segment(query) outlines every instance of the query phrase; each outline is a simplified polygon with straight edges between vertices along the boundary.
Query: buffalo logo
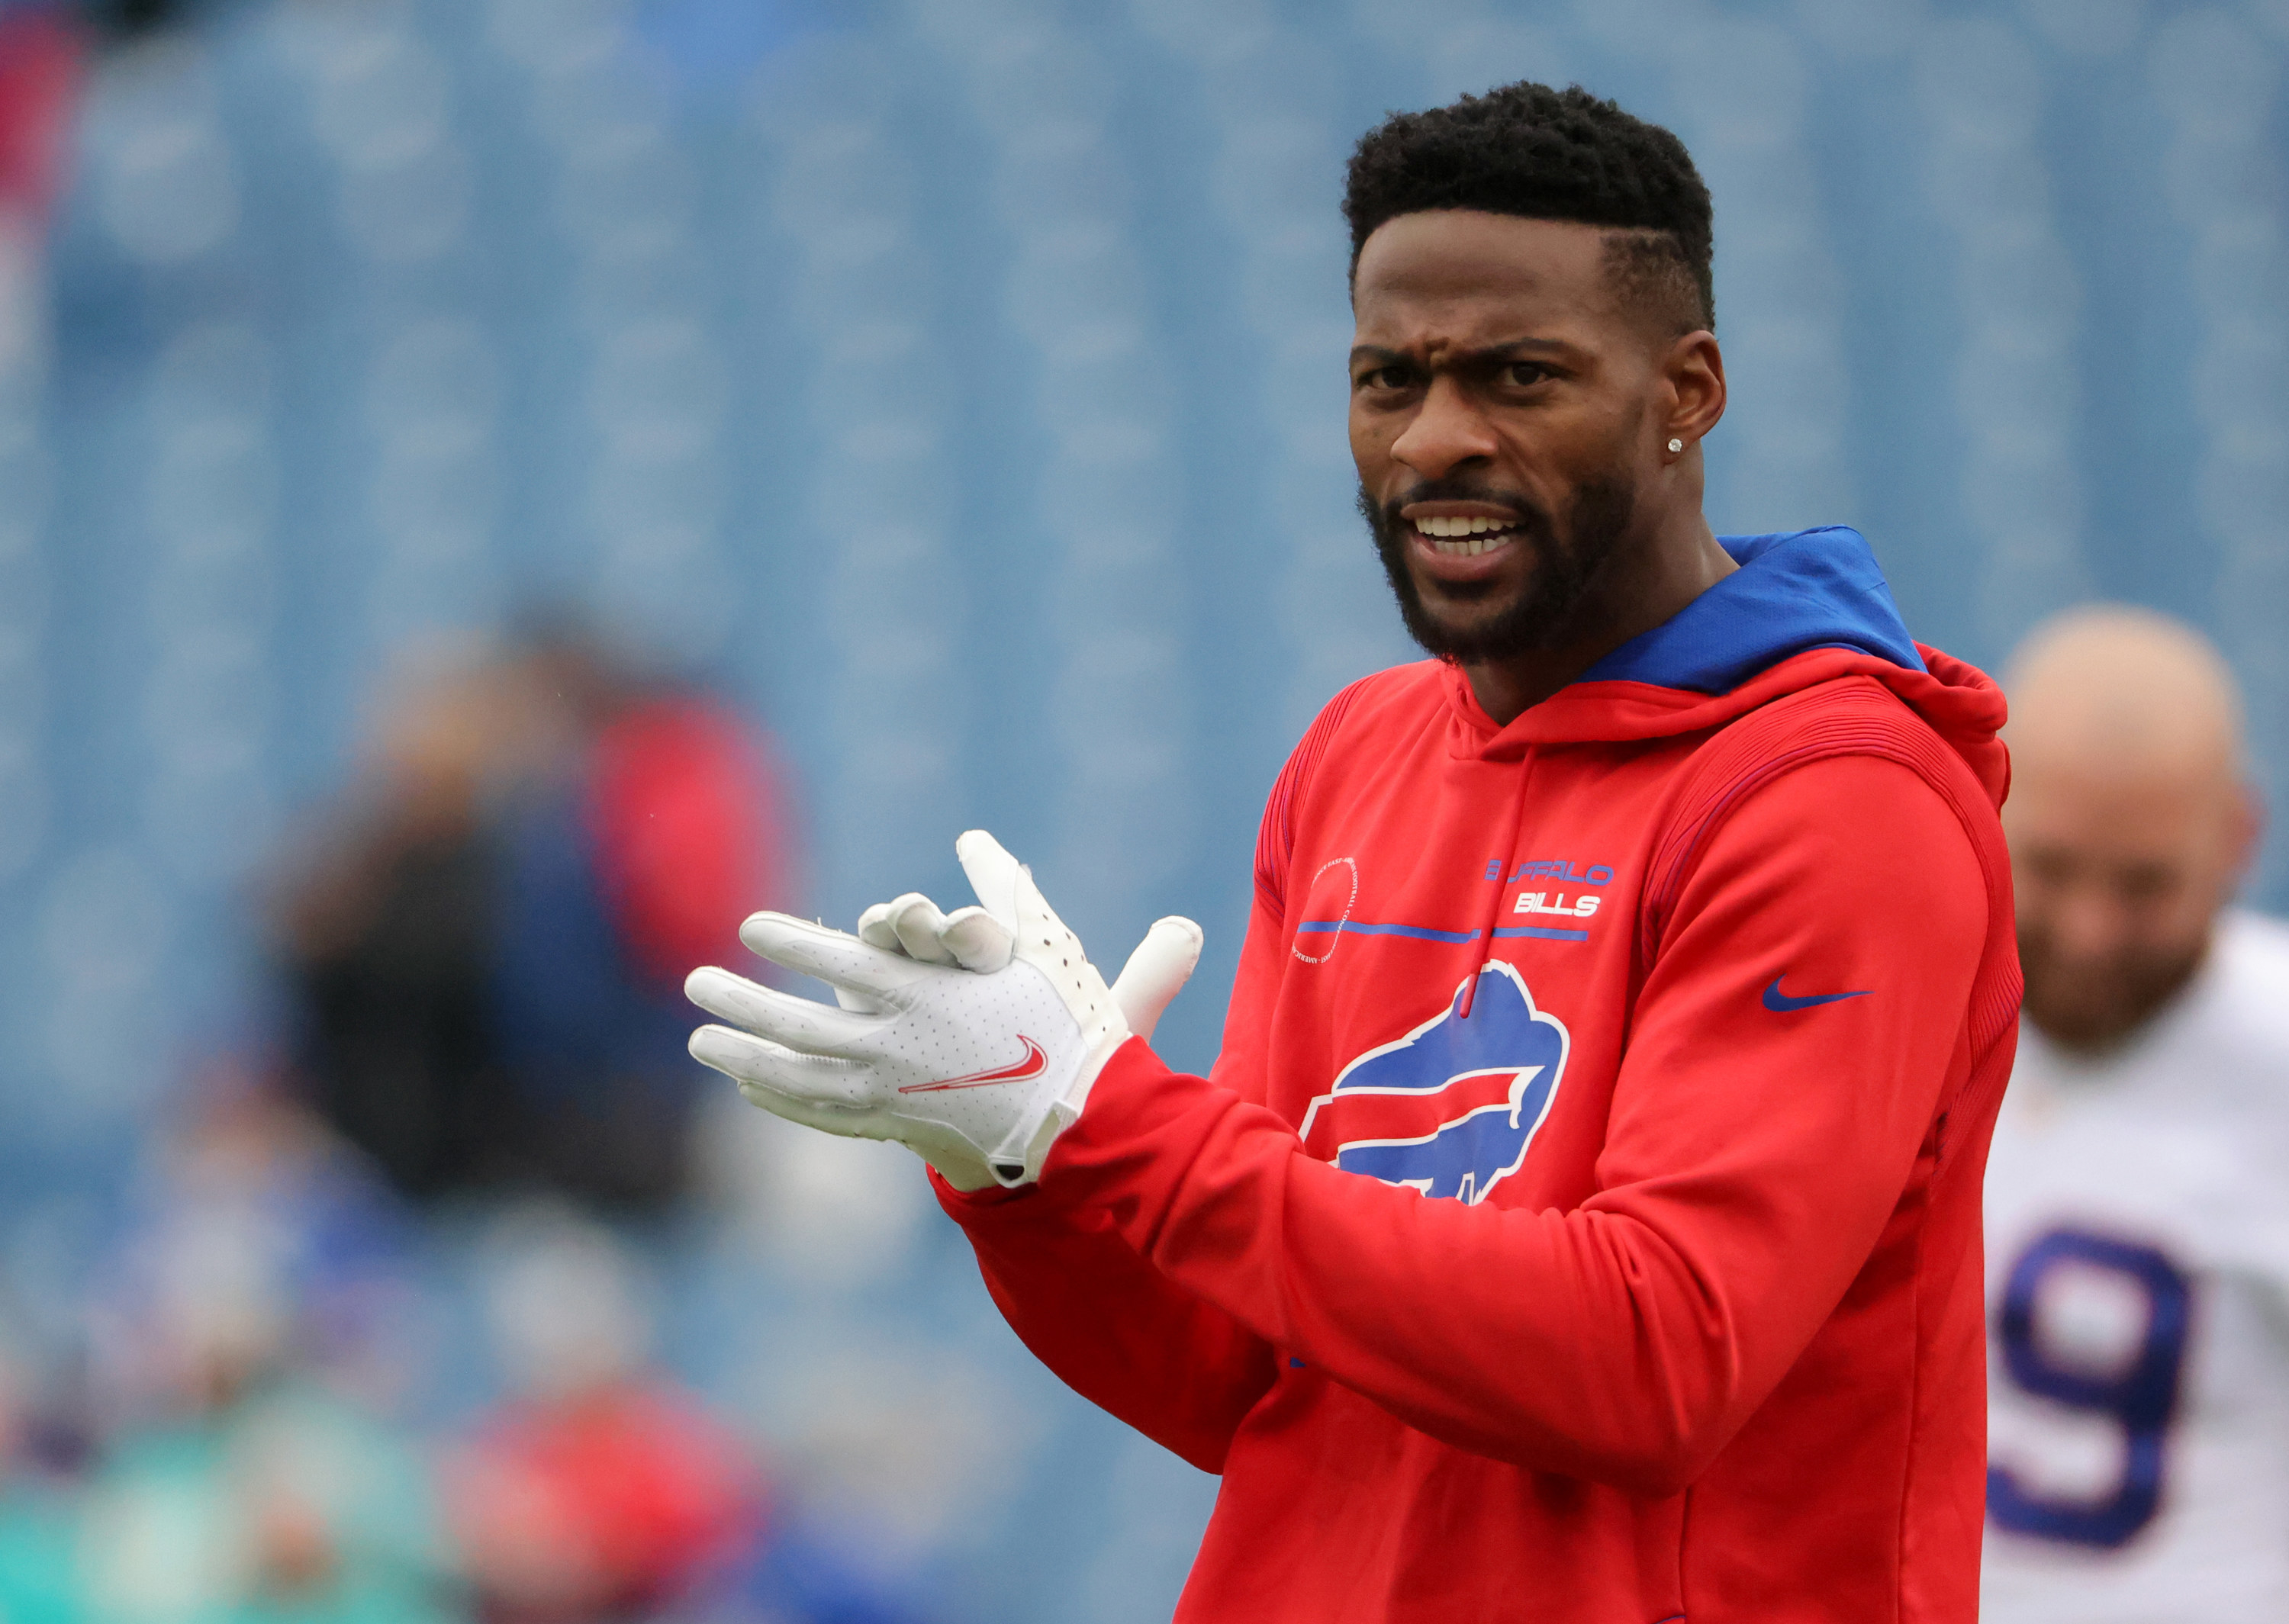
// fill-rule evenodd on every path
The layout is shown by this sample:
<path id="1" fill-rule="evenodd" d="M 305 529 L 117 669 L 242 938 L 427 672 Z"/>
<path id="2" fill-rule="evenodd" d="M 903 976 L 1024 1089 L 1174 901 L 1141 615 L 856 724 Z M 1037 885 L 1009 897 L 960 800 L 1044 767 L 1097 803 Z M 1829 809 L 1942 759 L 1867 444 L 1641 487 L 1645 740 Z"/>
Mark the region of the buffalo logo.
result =
<path id="1" fill-rule="evenodd" d="M 1519 973 L 1506 962 L 1486 963 L 1470 1015 L 1460 1019 L 1461 986 L 1446 1009 L 1399 1039 L 1368 1051 L 1344 1066 L 1329 1092 L 1313 1100 L 1301 1129 L 1307 1151 L 1344 1169 L 1472 1205 L 1482 1202 L 1498 1182 L 1519 1168 L 1554 1098 L 1568 1051 L 1568 1031 L 1554 1015 L 1537 1010 Z"/>

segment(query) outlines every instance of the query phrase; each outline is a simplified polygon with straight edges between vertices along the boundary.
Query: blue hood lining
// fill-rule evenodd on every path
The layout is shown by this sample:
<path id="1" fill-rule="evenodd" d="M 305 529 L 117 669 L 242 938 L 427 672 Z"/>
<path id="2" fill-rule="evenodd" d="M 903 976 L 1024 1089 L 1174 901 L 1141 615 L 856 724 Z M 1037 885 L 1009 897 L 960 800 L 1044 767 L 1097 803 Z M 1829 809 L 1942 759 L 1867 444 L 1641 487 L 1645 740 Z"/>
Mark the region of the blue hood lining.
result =
<path id="1" fill-rule="evenodd" d="M 1814 649 L 1855 649 L 1916 672 L 1926 669 L 1898 612 L 1872 552 L 1856 529 L 1834 526 L 1792 533 L 1717 538 L 1741 568 L 1702 593 L 1670 620 L 1625 642 L 1585 671 L 1577 681 L 1628 681 L 1713 695 L 1729 691 L 1785 658 Z"/>

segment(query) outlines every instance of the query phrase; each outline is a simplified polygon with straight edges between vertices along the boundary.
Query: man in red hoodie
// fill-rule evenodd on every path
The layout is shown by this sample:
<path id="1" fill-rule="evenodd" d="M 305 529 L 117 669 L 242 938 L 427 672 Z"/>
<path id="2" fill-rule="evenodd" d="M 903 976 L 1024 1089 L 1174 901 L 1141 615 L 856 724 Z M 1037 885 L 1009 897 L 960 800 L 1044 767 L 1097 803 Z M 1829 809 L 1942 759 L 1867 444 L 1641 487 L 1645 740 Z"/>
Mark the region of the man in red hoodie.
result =
<path id="1" fill-rule="evenodd" d="M 1137 1039 L 1178 980 L 1161 927 L 1110 992 L 1017 865 L 977 833 L 960 846 L 984 905 L 946 917 L 918 896 L 869 912 L 858 940 L 770 914 L 748 921 L 751 947 L 838 983 L 837 1011 L 701 970 L 692 994 L 736 1025 L 703 1028 L 692 1047 L 770 1109 L 833 1131 L 900 1138 L 929 1157 L 998 1303 L 1031 1349 L 1077 1389 L 1224 1481 L 1180 1620 L 1934 1624 L 1974 1617 L 1983 1482 L 1980 1173 L 2012 1052 L 2019 986 L 1998 808 L 2007 777 L 1994 685 L 1906 634 L 1867 545 L 1847 529 L 1717 539 L 1703 516 L 1701 444 L 1726 403 L 1711 303 L 1709 196 L 1676 138 L 1584 93 L 1524 84 L 1384 123 L 1360 143 L 1345 199 L 1354 249 L 1351 428 L 1365 513 L 1410 630 L 1434 658 L 1360 681 L 1328 705 L 1280 775 L 1261 826 L 1254 910 L 1218 1062 L 1208 1079 L 1173 1074 Z"/>

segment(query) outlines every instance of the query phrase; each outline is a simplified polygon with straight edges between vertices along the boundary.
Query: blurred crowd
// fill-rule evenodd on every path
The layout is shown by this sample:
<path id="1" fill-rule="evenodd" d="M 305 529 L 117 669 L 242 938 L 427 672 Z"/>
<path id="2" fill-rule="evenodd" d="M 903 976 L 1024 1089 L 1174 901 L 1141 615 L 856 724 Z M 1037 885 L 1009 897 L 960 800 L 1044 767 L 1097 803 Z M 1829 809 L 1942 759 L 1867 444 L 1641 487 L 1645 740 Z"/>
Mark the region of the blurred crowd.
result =
<path id="1" fill-rule="evenodd" d="M 420 1361 L 419 1300 L 409 1281 L 407 1217 L 379 1179 L 268 1077 L 219 1078 L 160 1152 L 95 1300 L 84 1418 L 92 1423 L 76 1504 L 49 1485 L 30 1501 L 52 1524 L 75 1520 L 74 1539 L 46 1540 L 54 1561 L 29 1574 L 53 1615 L 115 1619 L 599 1620 L 726 1612 L 725 1595 L 770 1536 L 766 1480 L 746 1440 L 651 1367 L 634 1267 L 610 1231 L 564 1211 L 535 1214 L 512 1237 L 485 1305 L 506 1395 L 435 1444 L 404 1424 L 393 1400 Z"/>
<path id="2" fill-rule="evenodd" d="M 232 1067 L 211 1072 L 136 1181 L 133 1207 L 92 1285 L 82 1359 L 60 1370 L 11 1360 L 0 1382 L 7 1486 L 0 1500 L 0 1614 L 23 1620 L 515 1620 L 524 1624 L 650 1619 L 889 1621 L 919 1616 L 808 1533 L 758 1438 L 658 1365 L 641 1246 L 570 1205 L 526 1201 L 497 1208 L 483 1234 L 481 1310 L 498 1377 L 498 1397 L 441 1427 L 419 1421 L 406 1392 L 433 1354 L 436 1305 L 419 1283 L 420 1225 L 384 1182 L 270 1074 Z"/>
<path id="3" fill-rule="evenodd" d="M 577 631 L 550 627 L 410 673 L 383 700 L 348 788 L 311 816 L 267 888 L 283 1020 L 263 1040 L 211 1054 L 179 1083 L 83 1289 L 73 1334 L 0 1352 L 0 1616 L 25 1624 L 248 1620 L 561 1624 L 654 1619 L 860 1624 L 914 1617 L 808 1527 L 758 1436 L 666 1373 L 656 1357 L 653 1250 L 706 1200 L 708 1118 L 682 1045 L 682 971 L 737 951 L 736 921 L 759 901 L 793 902 L 794 847 L 768 745 L 755 728 L 699 691 L 642 677 Z M 494 1373 L 483 1402 L 441 1416 L 420 1389 L 443 1338 L 434 1255 L 440 1243 L 475 1263 L 475 1310 Z"/>

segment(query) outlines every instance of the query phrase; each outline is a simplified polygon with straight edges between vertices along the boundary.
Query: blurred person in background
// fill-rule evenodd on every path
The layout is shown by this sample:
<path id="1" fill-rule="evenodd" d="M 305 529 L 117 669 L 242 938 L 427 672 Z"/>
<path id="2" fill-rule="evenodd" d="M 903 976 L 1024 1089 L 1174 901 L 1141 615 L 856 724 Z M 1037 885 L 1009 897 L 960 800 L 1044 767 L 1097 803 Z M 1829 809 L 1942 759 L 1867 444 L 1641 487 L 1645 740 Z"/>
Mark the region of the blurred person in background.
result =
<path id="1" fill-rule="evenodd" d="M 419 1624 L 456 1615 L 424 1454 L 386 1412 L 389 1388 L 412 1364 L 403 1231 L 388 1193 L 259 1067 L 222 1063 L 207 1069 L 181 1124 L 163 1141 L 131 1198 L 132 1219 L 95 1291 L 90 1333 L 103 1443 L 87 1491 L 79 1550 L 91 1617 L 108 1621 L 339 1620 L 345 1624 Z"/>
<path id="2" fill-rule="evenodd" d="M 2289 1588 L 2289 1193 L 2278 1174 L 2289 1128 L 2289 929 L 2232 905 L 2259 836 L 2260 816 L 2245 770 L 2239 694 L 2221 657 L 2189 627 L 2141 609 L 2094 606 L 2064 614 L 2029 636 L 2006 678 L 2014 780 L 2004 814 L 2013 859 L 2025 997 L 2021 1048 L 1993 1144 L 1986 1194 L 1992 1339 L 1990 1523 L 1984 1558 L 1984 1616 L 2003 1624 L 2144 1624 L 2276 1616 Z"/>
<path id="3" fill-rule="evenodd" d="M 345 1143 L 296 1096 L 291 1078 L 270 1055 L 224 1049 L 196 1066 L 171 1118 L 147 1150 L 128 1184 L 116 1240 L 100 1268 L 89 1317 L 95 1387 L 116 1420 L 178 1408 L 190 1367 L 172 1333 L 196 1319 L 196 1291 L 212 1268 L 227 1267 L 285 1314 L 279 1352 L 299 1372 L 358 1402 L 385 1410 L 397 1404 L 423 1354 L 408 1214 L 367 1159 Z"/>
<path id="4" fill-rule="evenodd" d="M 790 842 L 776 767 L 759 733 L 707 695 L 641 677 L 580 632 L 556 626 L 407 686 L 383 705 L 358 780 L 324 819 L 279 888 L 275 937 L 301 1017 L 301 1060 L 320 1111 L 413 1197 L 529 1184 L 631 1210 L 658 1209 L 684 1190 L 694 1089 L 676 1013 L 680 966 L 722 949 L 730 919 L 758 898 L 790 897 Z"/>
<path id="5" fill-rule="evenodd" d="M 498 1261 L 486 1309 L 495 1351 L 511 1395 L 453 1447 L 446 1474 L 453 1524 L 483 1618 L 501 1624 L 567 1624 L 657 1616 L 725 1575 L 760 1544 L 765 1525 L 763 1481 L 744 1443 L 724 1421 L 650 1363 L 652 1325 L 635 1259 L 606 1230 L 559 1212 L 513 1212 L 494 1239 Z"/>

